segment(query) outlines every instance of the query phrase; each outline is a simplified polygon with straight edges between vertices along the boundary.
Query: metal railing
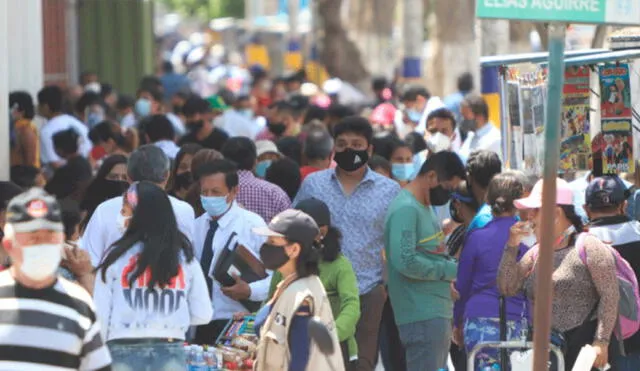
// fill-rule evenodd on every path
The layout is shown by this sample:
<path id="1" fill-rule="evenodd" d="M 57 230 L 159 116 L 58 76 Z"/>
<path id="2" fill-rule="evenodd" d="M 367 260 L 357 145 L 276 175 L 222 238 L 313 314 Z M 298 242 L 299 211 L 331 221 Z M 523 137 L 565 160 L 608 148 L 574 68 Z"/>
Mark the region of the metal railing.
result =
<path id="1" fill-rule="evenodd" d="M 475 369 L 475 358 L 479 351 L 486 348 L 519 350 L 522 349 L 532 349 L 533 345 L 533 342 L 514 341 L 507 341 L 501 342 L 497 341 L 495 342 L 486 342 L 478 343 L 472 350 L 468 357 L 467 370 L 472 371 Z M 565 365 L 562 351 L 556 346 L 550 343 L 550 350 L 556 355 L 557 363 L 557 371 L 565 371 Z M 501 365 L 501 370 L 506 371 L 507 369 L 505 365 Z"/>

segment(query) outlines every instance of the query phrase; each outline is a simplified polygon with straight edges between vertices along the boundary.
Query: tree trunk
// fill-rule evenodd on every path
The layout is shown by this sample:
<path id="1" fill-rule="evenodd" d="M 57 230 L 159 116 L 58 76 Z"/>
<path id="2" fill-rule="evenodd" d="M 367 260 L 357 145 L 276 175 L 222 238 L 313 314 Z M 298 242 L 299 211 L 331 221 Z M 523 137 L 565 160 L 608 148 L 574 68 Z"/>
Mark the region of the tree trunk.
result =
<path id="1" fill-rule="evenodd" d="M 535 23 L 535 28 L 539 35 L 541 43 L 541 46 L 544 51 L 548 50 L 549 38 L 547 28 L 547 24 L 539 23 Z"/>
<path id="2" fill-rule="evenodd" d="M 519 21 L 510 21 L 510 26 L 509 30 L 510 38 L 510 53 L 514 54 L 521 53 L 527 53 L 531 52 L 532 47 L 531 46 L 530 34 L 534 27 L 533 23 L 529 22 Z"/>
<path id="3" fill-rule="evenodd" d="M 609 29 L 610 28 L 605 25 L 598 25 L 594 33 L 594 38 L 592 39 L 591 48 L 603 48 Z"/>
<path id="4" fill-rule="evenodd" d="M 341 16 L 342 0 L 318 0 L 318 14 L 324 29 L 324 39 L 322 43 L 322 60 L 327 71 L 332 76 L 337 77 L 360 87 L 368 80 L 369 74 L 362 61 L 360 50 L 348 37 L 346 29 L 342 25 Z"/>
<path id="5" fill-rule="evenodd" d="M 456 83 L 457 77 L 463 73 L 468 72 L 472 73 L 478 82 L 479 70 L 478 48 L 475 41 L 476 37 L 475 24 L 475 0 L 449 0 L 447 1 L 435 1 L 435 32 L 431 33 L 433 35 L 431 45 L 432 51 L 427 74 L 430 82 L 429 87 L 436 95 L 445 95 L 457 91 Z"/>
<path id="6" fill-rule="evenodd" d="M 487 56 L 504 55 L 510 53 L 510 44 L 509 21 L 503 20 L 496 20 L 484 19 L 480 21 L 481 23 L 481 56 Z"/>

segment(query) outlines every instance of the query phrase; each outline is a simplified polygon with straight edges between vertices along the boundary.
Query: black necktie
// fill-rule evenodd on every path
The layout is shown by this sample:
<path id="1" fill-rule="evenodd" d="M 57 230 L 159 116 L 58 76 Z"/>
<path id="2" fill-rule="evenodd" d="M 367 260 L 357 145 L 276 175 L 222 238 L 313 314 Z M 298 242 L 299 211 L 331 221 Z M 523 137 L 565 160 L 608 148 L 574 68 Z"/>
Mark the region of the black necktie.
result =
<path id="1" fill-rule="evenodd" d="M 218 222 L 214 220 L 210 220 L 210 224 L 204 244 L 200 261 L 207 285 L 209 291 L 209 295 L 212 296 L 212 279 L 209 275 L 210 267 L 212 262 L 213 256 L 213 248 L 212 244 L 215 233 L 218 227 Z"/>

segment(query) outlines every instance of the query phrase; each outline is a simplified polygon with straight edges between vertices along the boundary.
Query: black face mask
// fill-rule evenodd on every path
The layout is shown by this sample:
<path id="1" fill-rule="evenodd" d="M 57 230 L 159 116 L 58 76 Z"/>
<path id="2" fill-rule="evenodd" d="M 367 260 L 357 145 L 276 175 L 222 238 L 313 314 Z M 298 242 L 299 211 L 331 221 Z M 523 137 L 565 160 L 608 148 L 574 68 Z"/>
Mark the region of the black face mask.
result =
<path id="1" fill-rule="evenodd" d="M 367 150 L 362 150 L 358 151 L 347 147 L 344 151 L 335 153 L 334 158 L 335 161 L 340 168 L 346 171 L 353 171 L 357 170 L 366 164 L 369 160 L 369 156 Z"/>
<path id="2" fill-rule="evenodd" d="M 182 112 L 183 106 L 181 105 L 173 105 L 173 112 L 177 115 L 181 114 Z"/>
<path id="3" fill-rule="evenodd" d="M 275 135 L 278 136 L 282 135 L 286 130 L 286 126 L 284 123 L 280 122 L 268 122 L 267 125 L 268 130 Z"/>
<path id="4" fill-rule="evenodd" d="M 451 195 L 450 191 L 443 188 L 442 185 L 438 185 L 438 186 L 429 190 L 430 194 L 430 204 L 434 206 L 442 206 L 446 204 L 450 199 Z"/>
<path id="5" fill-rule="evenodd" d="M 284 246 L 280 246 L 264 243 L 260 249 L 260 258 L 262 261 L 265 268 L 271 270 L 276 270 L 281 267 L 289 261 L 288 255 L 286 254 Z"/>
<path id="6" fill-rule="evenodd" d="M 105 195 L 111 198 L 121 195 L 128 189 L 130 185 L 127 181 L 115 180 L 104 179 L 103 182 L 102 189 Z"/>
<path id="7" fill-rule="evenodd" d="M 204 120 L 200 120 L 196 121 L 188 122 L 187 127 L 190 133 L 196 133 L 200 131 L 204 126 Z"/>
<path id="8" fill-rule="evenodd" d="M 176 174 L 175 181 L 175 189 L 187 189 L 193 182 L 192 172 L 185 172 L 180 174 Z"/>

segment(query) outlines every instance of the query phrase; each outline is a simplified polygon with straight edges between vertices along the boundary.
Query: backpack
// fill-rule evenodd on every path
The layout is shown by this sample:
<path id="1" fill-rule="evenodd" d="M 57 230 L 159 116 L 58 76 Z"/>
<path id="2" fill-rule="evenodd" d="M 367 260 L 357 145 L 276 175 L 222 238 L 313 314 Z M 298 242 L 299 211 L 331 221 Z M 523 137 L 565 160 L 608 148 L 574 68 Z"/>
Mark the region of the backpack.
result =
<path id="1" fill-rule="evenodd" d="M 636 333 L 640 328 L 640 298 L 638 282 L 635 273 L 630 265 L 618 252 L 618 251 L 609 245 L 605 244 L 606 248 L 610 251 L 614 258 L 616 269 L 616 276 L 618 281 L 620 297 L 618 305 L 618 319 L 616 327 L 618 333 L 623 339 L 627 339 Z M 587 253 L 584 244 L 584 238 L 590 234 L 587 233 L 580 233 L 577 238 L 575 246 L 578 250 L 579 256 L 582 261 L 588 269 L 587 258 Z"/>

